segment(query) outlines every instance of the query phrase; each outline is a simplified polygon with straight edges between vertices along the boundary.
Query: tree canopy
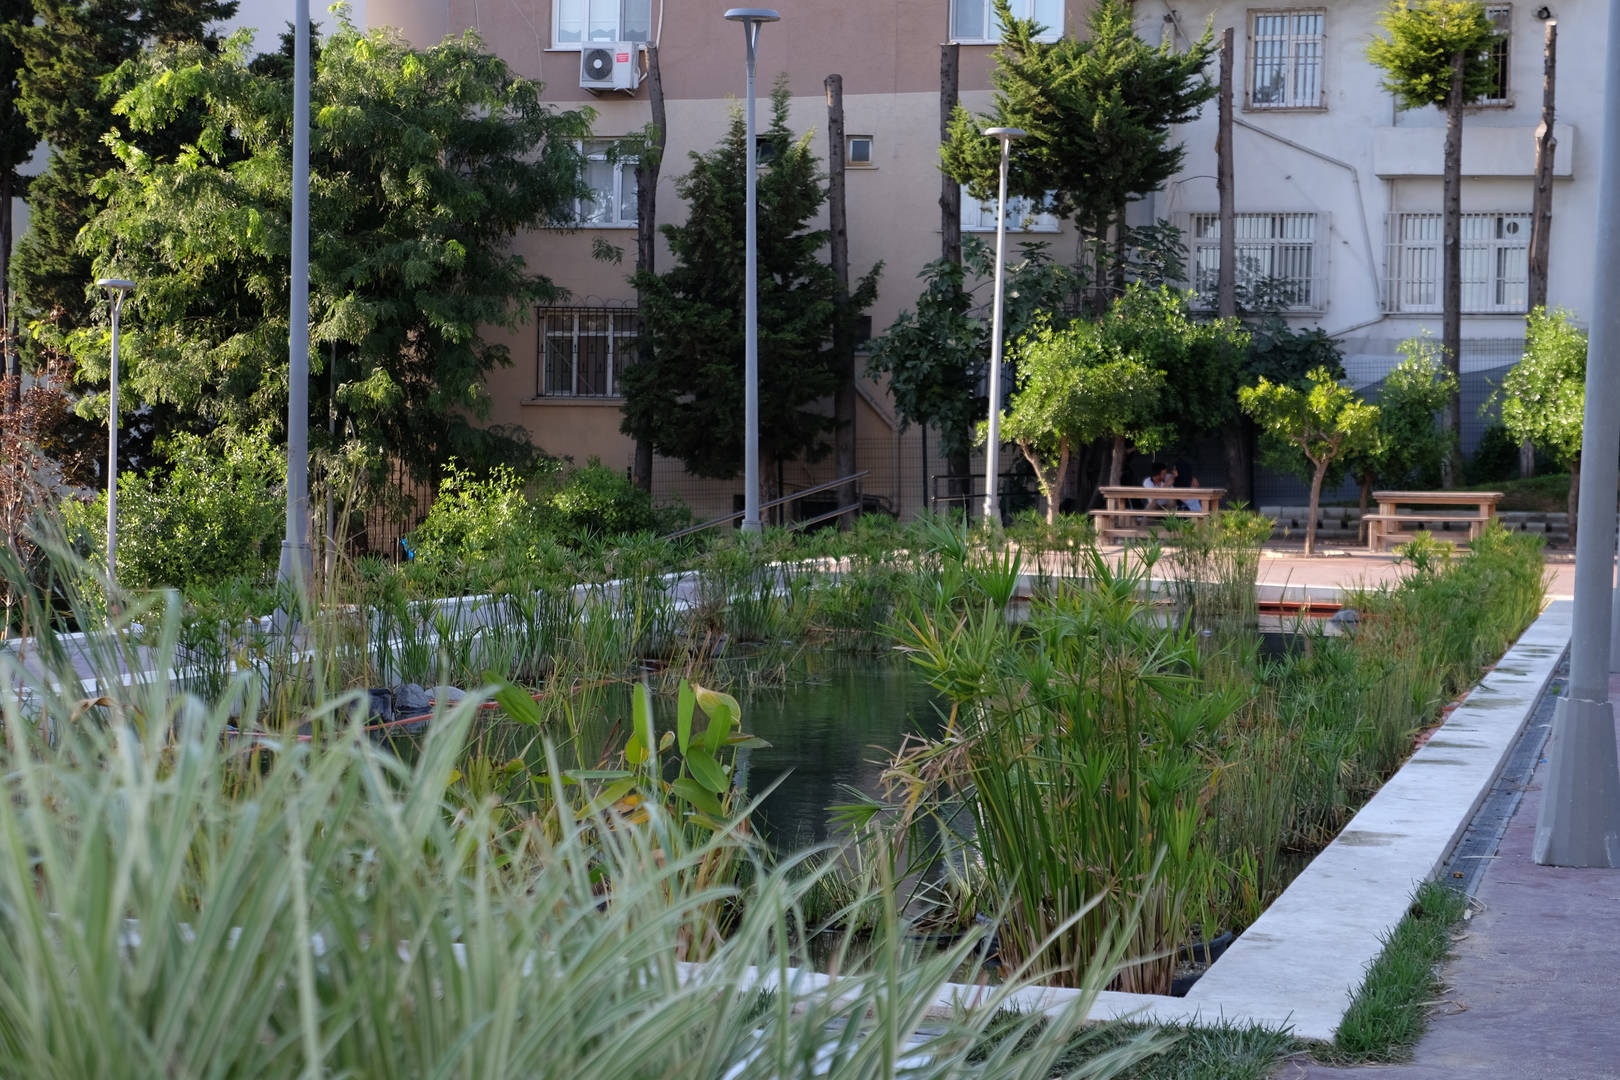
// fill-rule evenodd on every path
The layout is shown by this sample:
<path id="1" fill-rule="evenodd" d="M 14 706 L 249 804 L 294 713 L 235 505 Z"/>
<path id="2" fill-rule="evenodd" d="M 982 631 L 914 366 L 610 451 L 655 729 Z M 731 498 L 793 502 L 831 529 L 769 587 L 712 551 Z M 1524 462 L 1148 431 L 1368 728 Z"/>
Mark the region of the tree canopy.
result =
<path id="1" fill-rule="evenodd" d="M 474 462 L 522 453 L 526 438 L 476 426 L 487 410 L 482 377 L 510 360 L 506 349 L 479 336 L 485 325 L 511 326 L 562 293 L 549 279 L 530 273 L 508 242 L 519 231 L 568 221 L 582 188 L 575 139 L 589 133 L 590 114 L 543 106 L 538 82 L 517 77 L 470 32 L 425 49 L 412 48 L 393 30 L 359 31 L 344 19 L 316 56 L 312 67 L 310 177 L 311 432 L 317 440 L 326 428 L 328 360 L 337 356 L 336 405 L 356 447 L 374 459 L 385 454 L 426 475 L 451 454 Z M 132 134 L 111 140 L 121 166 L 96 187 L 108 206 L 86 229 L 81 249 L 95 257 L 96 270 L 140 281 L 126 308 L 123 385 L 137 403 L 165 403 L 201 426 L 280 432 L 285 421 L 289 286 L 292 90 L 285 63 L 249 63 L 249 34 L 235 35 L 221 55 L 197 43 L 164 50 L 128 67 L 130 89 L 115 106 Z M 105 372 L 104 327 L 76 332 L 75 353 L 92 378 Z M 196 136 L 171 154 L 152 150 L 174 124 L 196 124 Z"/>
<path id="2" fill-rule="evenodd" d="M 1404 358 L 1385 377 L 1377 397 L 1378 419 L 1374 441 L 1355 461 L 1355 472 L 1360 478 L 1363 491 L 1363 509 L 1373 481 L 1397 488 L 1409 488 L 1417 484 L 1432 484 L 1452 446 L 1451 434 L 1438 426 L 1437 415 L 1456 390 L 1456 377 L 1446 369 L 1433 338 L 1426 335 L 1401 342 L 1398 348 Z"/>
<path id="3" fill-rule="evenodd" d="M 1395 97 L 1399 108 L 1446 107 L 1451 93 L 1455 58 L 1463 54 L 1463 100 L 1479 100 L 1492 90 L 1493 70 L 1490 54 L 1496 34 L 1483 5 L 1475 0 L 1394 0 L 1378 20 L 1385 36 L 1372 38 L 1367 50 L 1369 60 L 1384 73 L 1380 85 Z"/>
<path id="4" fill-rule="evenodd" d="M 1528 314 L 1526 346 L 1522 360 L 1510 369 L 1493 397 L 1500 405 L 1502 423 L 1515 442 L 1529 441 L 1571 472 L 1567 504 L 1572 538 L 1577 526 L 1579 471 L 1583 433 L 1588 338 L 1586 332 L 1573 325 L 1569 310 L 1537 308 Z"/>
<path id="5" fill-rule="evenodd" d="M 622 431 L 681 461 L 695 475 L 726 479 L 743 469 L 746 126 L 740 109 L 734 109 L 727 133 L 712 151 L 691 153 L 692 170 L 676 181 L 676 190 L 689 206 L 685 223 L 661 227 L 675 262 L 665 273 L 635 275 L 653 356 L 625 370 Z M 760 139 L 762 161 L 757 180 L 759 443 L 763 458 L 779 460 L 823 454 L 834 420 L 821 403 L 837 388 L 841 373 L 832 342 L 840 282 L 823 256 L 829 233 L 810 225 L 828 195 L 807 135 L 797 139 L 787 125 L 789 91 L 783 81 L 773 89 L 770 124 Z M 877 266 L 851 288 L 847 317 L 855 319 L 876 297 Z"/>

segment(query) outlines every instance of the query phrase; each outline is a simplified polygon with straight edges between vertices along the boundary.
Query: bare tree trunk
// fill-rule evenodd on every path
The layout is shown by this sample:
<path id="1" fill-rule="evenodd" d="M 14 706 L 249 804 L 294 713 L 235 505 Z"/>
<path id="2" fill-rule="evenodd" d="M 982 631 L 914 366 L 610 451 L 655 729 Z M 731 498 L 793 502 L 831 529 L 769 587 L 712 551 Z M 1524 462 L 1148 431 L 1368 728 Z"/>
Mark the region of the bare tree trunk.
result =
<path id="1" fill-rule="evenodd" d="M 1570 471 L 1570 483 L 1567 495 L 1566 506 L 1570 548 L 1574 550 L 1577 532 L 1578 499 L 1581 464 L 1581 456 L 1578 451 L 1571 464 Z"/>
<path id="2" fill-rule="evenodd" d="M 1054 482 L 1047 496 L 1046 518 L 1048 525 L 1055 525 L 1070 461 L 1070 444 L 1068 438 L 1060 439 L 1059 459 Z"/>
<path id="3" fill-rule="evenodd" d="M 845 163 L 845 130 L 841 74 L 830 74 L 824 81 L 828 110 L 828 159 L 829 262 L 837 284 L 832 338 L 834 362 L 839 372 L 839 382 L 834 394 L 835 448 L 835 465 L 837 477 L 851 476 L 856 470 L 856 383 L 854 331 L 848 296 L 849 266 Z M 855 482 L 851 481 L 838 488 L 839 506 L 852 505 L 856 499 Z M 854 520 L 854 513 L 839 518 L 839 527 L 846 530 Z"/>
<path id="4" fill-rule="evenodd" d="M 1460 478 L 1460 438 L 1461 416 L 1460 387 L 1460 333 L 1461 304 L 1460 233 L 1461 213 L 1460 196 L 1465 54 L 1459 52 L 1453 57 L 1444 149 L 1442 349 L 1447 368 L 1458 381 L 1443 416 L 1452 443 L 1442 463 L 1442 487 L 1453 488 Z"/>
<path id="5" fill-rule="evenodd" d="M 1223 32 L 1220 67 L 1219 113 L 1217 147 L 1217 183 L 1219 202 L 1219 239 L 1218 314 L 1225 318 L 1237 315 L 1235 284 L 1236 275 L 1233 122 L 1233 29 L 1229 27 Z"/>
<path id="6" fill-rule="evenodd" d="M 1128 230 L 1126 222 L 1127 200 L 1121 199 L 1115 208 L 1114 221 L 1114 240 L 1113 263 L 1110 276 L 1113 297 L 1118 297 L 1124 295 L 1126 284 L 1126 257 Z"/>
<path id="7" fill-rule="evenodd" d="M 1309 500 L 1309 517 L 1306 528 L 1305 547 L 1305 555 L 1310 556 L 1315 554 L 1315 542 L 1321 489 L 1323 484 L 1328 465 L 1327 460 L 1315 465 L 1311 486 Z"/>
<path id="8" fill-rule="evenodd" d="M 1126 441 L 1123 436 L 1115 435 L 1113 449 L 1109 469 L 1109 484 L 1115 486 L 1121 485 L 1122 481 L 1126 451 Z"/>
<path id="9" fill-rule="evenodd" d="M 648 68 L 647 77 L 652 127 L 652 143 L 638 159 L 636 168 L 637 190 L 637 273 L 655 273 L 656 236 L 656 193 L 667 136 L 666 116 L 657 45 L 648 43 L 646 50 Z M 653 446 L 648 438 L 637 438 L 632 473 L 634 484 L 643 491 L 652 491 Z M 644 363 L 652 362 L 652 343 L 645 331 L 638 335 L 638 361 Z M 638 288 L 638 306 L 644 306 L 644 298 Z"/>
<path id="10" fill-rule="evenodd" d="M 16 319 L 11 303 L 11 291 L 9 283 L 9 263 L 13 237 L 12 201 L 13 195 L 10 170 L 0 169 L 0 376 L 11 376 L 6 401 L 0 404 L 0 409 L 14 414 L 20 406 L 21 373 L 20 362 L 20 351 L 14 338 Z"/>
<path id="11" fill-rule="evenodd" d="M 1536 134 L 1536 155 L 1528 270 L 1528 307 L 1532 310 L 1546 305 L 1548 292 L 1550 235 L 1552 215 L 1554 166 L 1556 145 L 1554 130 L 1557 22 L 1549 19 L 1545 27 L 1543 100 L 1542 118 Z M 1529 477 L 1534 475 L 1534 446 L 1527 438 L 1520 447 L 1520 476 Z"/>
<path id="12" fill-rule="evenodd" d="M 942 249 L 941 257 L 948 262 L 961 264 L 961 198 L 960 185 L 950 176 L 942 172 L 940 201 Z M 947 140 L 950 120 L 959 99 L 959 45 L 952 43 L 941 45 L 940 84 L 940 139 L 942 146 Z"/>
<path id="13" fill-rule="evenodd" d="M 1226 466 L 1227 503 L 1252 503 L 1253 497 L 1251 485 L 1248 429 L 1244 418 L 1240 416 L 1230 421 L 1221 431 L 1223 454 Z"/>

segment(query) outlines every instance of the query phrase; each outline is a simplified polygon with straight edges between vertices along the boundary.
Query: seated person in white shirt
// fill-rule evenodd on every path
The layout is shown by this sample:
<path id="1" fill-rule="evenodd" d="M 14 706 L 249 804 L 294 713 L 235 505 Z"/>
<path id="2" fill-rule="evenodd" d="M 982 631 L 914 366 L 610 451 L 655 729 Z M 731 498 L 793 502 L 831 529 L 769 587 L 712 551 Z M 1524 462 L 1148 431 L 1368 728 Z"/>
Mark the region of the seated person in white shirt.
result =
<path id="1" fill-rule="evenodd" d="M 1165 488 L 1173 486 L 1174 473 L 1162 462 L 1155 461 L 1152 465 L 1148 476 L 1144 478 L 1142 486 L 1149 489 Z M 1169 509 L 1171 499 L 1146 499 L 1146 509 Z"/>

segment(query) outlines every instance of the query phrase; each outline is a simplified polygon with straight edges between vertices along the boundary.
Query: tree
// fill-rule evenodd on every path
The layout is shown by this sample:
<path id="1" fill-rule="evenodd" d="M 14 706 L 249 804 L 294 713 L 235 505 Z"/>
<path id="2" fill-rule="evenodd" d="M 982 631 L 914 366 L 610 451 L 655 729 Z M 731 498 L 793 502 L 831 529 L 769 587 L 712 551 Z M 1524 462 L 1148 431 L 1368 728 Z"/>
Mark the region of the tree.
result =
<path id="1" fill-rule="evenodd" d="M 449 455 L 480 463 L 529 454 L 526 435 L 476 426 L 486 412 L 484 373 L 510 362 L 507 349 L 480 336 L 485 325 L 510 326 L 562 293 L 549 279 L 529 273 L 509 243 L 519 231 L 568 221 L 583 188 L 574 140 L 589 133 L 589 115 L 542 105 L 539 83 L 518 77 L 471 32 L 426 49 L 413 49 L 394 31 L 361 32 L 343 20 L 312 63 L 310 300 L 312 377 L 337 356 L 336 403 L 359 451 L 404 462 L 425 480 Z M 123 385 L 137 404 L 169 405 L 197 426 L 252 430 L 262 424 L 277 439 L 285 422 L 292 86 L 278 57 L 250 65 L 248 34 L 234 36 L 222 56 L 193 43 L 132 65 L 130 90 L 116 106 L 133 134 L 111 142 L 122 166 L 97 186 L 108 206 L 85 231 L 83 246 L 100 270 L 138 279 L 125 320 Z M 97 326 L 72 335 L 76 355 L 93 376 L 105 373 L 105 332 Z M 198 122 L 198 137 L 171 155 L 151 151 L 173 123 Z M 312 434 L 326 429 L 328 378 L 311 380 Z"/>
<path id="2" fill-rule="evenodd" d="M 74 240 L 99 208 L 92 190 L 95 179 L 118 165 L 103 136 L 118 125 L 111 108 L 123 84 L 115 72 L 145 48 L 191 42 L 214 43 L 206 28 L 235 14 L 236 0 L 32 0 L 33 17 L 6 21 L 5 36 L 20 55 L 17 107 L 33 135 L 51 147 L 46 169 L 28 185 L 29 229 L 19 242 L 10 272 L 16 306 L 35 340 L 86 325 L 99 298 L 87 288 L 94 277 L 89 259 Z"/>
<path id="3" fill-rule="evenodd" d="M 1352 468 L 1360 486 L 1360 508 L 1364 515 L 1368 511 L 1371 488 L 1376 481 L 1397 488 L 1408 488 L 1426 476 L 1437 475 L 1453 444 L 1450 433 L 1439 428 L 1435 417 L 1446 406 L 1456 387 L 1456 378 L 1447 370 L 1431 337 L 1423 336 L 1402 341 L 1398 347 L 1404 359 L 1386 376 L 1378 393 L 1378 421 L 1372 444 L 1354 458 Z"/>
<path id="4" fill-rule="evenodd" d="M 941 153 L 944 170 L 982 199 L 995 193 L 999 173 L 1000 143 L 981 134 L 987 126 L 1023 128 L 1027 135 L 1013 143 L 1008 194 L 1029 198 L 1074 221 L 1092 247 L 1094 302 L 1099 308 L 1106 300 L 1105 278 L 1116 295 L 1124 289 L 1129 234 L 1124 221 L 1126 204 L 1162 187 L 1180 168 L 1185 151 L 1169 141 L 1173 126 L 1191 121 L 1217 90 L 1204 71 L 1216 49 L 1210 29 L 1184 52 L 1176 52 L 1169 38 L 1158 48 L 1147 44 L 1134 33 L 1132 5 L 1121 0 L 1101 0 L 1090 15 L 1088 36 L 1047 42 L 1035 40 L 1042 29 L 1031 20 L 1013 18 L 1006 0 L 995 0 L 1003 32 L 993 71 L 994 103 L 991 112 L 977 115 L 957 106 Z M 1111 253 L 1107 241 L 1111 226 L 1114 240 Z"/>
<path id="5" fill-rule="evenodd" d="M 1515 442 L 1529 441 L 1571 472 L 1567 503 L 1571 543 L 1576 537 L 1587 358 L 1587 334 L 1573 325 L 1568 310 L 1537 308 L 1527 316 L 1527 338 L 1524 356 L 1507 374 L 1492 399 L 1500 404 L 1502 423 Z"/>
<path id="6" fill-rule="evenodd" d="M 1305 555 L 1314 555 L 1317 512 L 1323 483 L 1331 465 L 1349 455 L 1363 451 L 1374 439 L 1379 409 L 1362 401 L 1323 367 L 1309 373 L 1307 390 L 1276 384 L 1262 377 L 1257 386 L 1240 389 L 1239 404 L 1271 436 L 1294 447 L 1307 465 L 1311 484 Z"/>
<path id="7" fill-rule="evenodd" d="M 746 128 L 740 109 L 734 109 L 727 134 L 713 151 L 691 154 L 692 170 L 676 182 L 676 191 L 689 204 L 686 223 L 661 227 L 676 265 L 663 274 L 637 274 L 634 280 L 644 299 L 643 318 L 653 345 L 653 359 L 625 370 L 623 432 L 650 441 L 658 452 L 681 459 L 696 476 L 734 477 L 743 468 L 745 199 Z M 778 461 L 822 454 L 834 421 L 819 404 L 836 389 L 840 375 L 832 341 L 840 284 L 821 254 L 828 241 L 827 231 L 809 227 L 827 197 L 808 138 L 796 139 L 787 126 L 789 88 L 780 80 L 772 92 L 772 120 L 761 141 L 763 160 L 757 187 L 759 430 L 761 456 Z M 847 317 L 853 320 L 875 299 L 879 266 L 866 273 L 848 293 Z"/>
<path id="8" fill-rule="evenodd" d="M 970 276 L 987 286 L 993 277 L 994 250 L 971 235 L 962 243 L 962 263 L 944 259 L 928 263 L 920 275 L 926 284 L 914 311 L 903 310 L 873 347 L 867 372 L 888 377 L 890 391 L 903 424 L 915 423 L 935 428 L 952 475 L 966 476 L 976 424 L 988 415 L 988 403 L 983 391 L 988 361 L 991 327 L 964 284 Z M 1052 260 L 1044 244 L 1024 244 L 1005 270 L 1003 323 L 1005 341 L 1016 341 L 1033 328 L 1037 318 L 1057 319 L 1076 280 L 1070 271 Z"/>
<path id="9" fill-rule="evenodd" d="M 1079 322 L 1059 330 L 1045 325 L 1018 346 L 1019 390 L 1001 424 L 1001 434 L 1017 445 L 1034 470 L 1045 498 L 1048 523 L 1055 522 L 1074 448 L 1100 440 L 1128 439 L 1155 450 L 1164 430 L 1154 426 L 1166 387 L 1165 375 L 1138 356 L 1123 353 L 1108 340 L 1099 323 Z"/>
<path id="10" fill-rule="evenodd" d="M 12 39 L 12 29 L 31 25 L 34 19 L 34 0 L 0 0 L 0 377 L 18 375 L 11 332 L 15 329 L 9 270 L 13 238 L 12 199 L 26 190 L 26 182 L 17 169 L 32 156 L 37 140 L 24 120 L 18 104 L 20 90 L 18 79 L 23 57 Z M 10 384 L 10 391 L 0 403 L 0 410 L 9 411 L 20 398 L 20 379 Z"/>
<path id="11" fill-rule="evenodd" d="M 1387 36 L 1374 38 L 1367 50 L 1370 61 L 1386 73 L 1381 85 L 1395 97 L 1398 108 L 1405 110 L 1433 105 L 1446 109 L 1443 194 L 1442 347 L 1448 368 L 1460 381 L 1461 313 L 1461 147 L 1464 105 L 1485 96 L 1491 90 L 1494 70 L 1490 56 L 1495 32 L 1482 4 L 1474 0 L 1394 0 L 1379 21 Z M 1460 391 L 1454 390 L 1444 418 L 1454 438 L 1461 429 Z M 1452 449 L 1443 472 L 1443 481 L 1448 487 L 1460 471 L 1460 447 Z"/>

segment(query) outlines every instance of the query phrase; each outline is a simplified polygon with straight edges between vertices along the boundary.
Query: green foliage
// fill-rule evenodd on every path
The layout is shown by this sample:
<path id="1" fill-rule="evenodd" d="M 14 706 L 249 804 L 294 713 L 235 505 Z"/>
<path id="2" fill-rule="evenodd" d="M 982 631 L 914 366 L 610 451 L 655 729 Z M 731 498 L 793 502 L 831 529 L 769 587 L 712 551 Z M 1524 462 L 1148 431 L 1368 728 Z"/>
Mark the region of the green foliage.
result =
<path id="1" fill-rule="evenodd" d="M 1349 388 L 1342 386 L 1326 367 L 1309 372 L 1307 389 L 1275 384 L 1262 377 L 1257 385 L 1239 390 L 1239 405 L 1275 440 L 1292 448 L 1311 480 L 1309 519 L 1305 543 L 1306 555 L 1314 553 L 1316 514 L 1324 479 L 1335 462 L 1373 447 L 1377 432 L 1379 408 L 1364 403 Z"/>
<path id="2" fill-rule="evenodd" d="M 1244 369 L 1244 380 L 1250 382 L 1263 378 L 1273 383 L 1303 387 L 1310 372 L 1323 367 L 1336 379 L 1346 378 L 1338 341 L 1320 327 L 1296 330 L 1277 317 L 1264 318 L 1250 327 L 1249 350 Z"/>
<path id="3" fill-rule="evenodd" d="M 453 454 L 473 463 L 525 455 L 526 437 L 476 426 L 487 410 L 483 376 L 511 361 L 506 347 L 481 337 L 488 326 L 514 327 L 534 305 L 560 295 L 549 280 L 528 272 L 509 244 L 517 233 L 566 219 L 581 188 L 575 138 L 588 134 L 589 114 L 541 104 L 539 83 L 517 77 L 470 32 L 425 49 L 412 48 L 393 30 L 359 31 L 342 19 L 313 63 L 310 220 L 311 414 L 327 416 L 328 361 L 336 353 L 339 431 L 349 431 L 363 456 L 406 462 L 422 478 Z M 111 140 L 121 166 L 97 185 L 108 206 L 87 228 L 81 242 L 101 272 L 117 271 L 142 283 L 126 309 L 123 383 L 135 402 L 171 405 L 187 422 L 247 430 L 265 422 L 279 430 L 286 413 L 290 168 L 287 145 L 293 91 L 283 64 L 250 64 L 250 36 L 244 31 L 219 56 L 195 43 L 152 55 L 122 70 L 130 87 L 115 107 L 131 133 Z M 93 378 L 105 373 L 106 333 L 98 328 L 74 335 L 75 355 Z M 177 152 L 164 151 L 177 126 L 196 121 L 202 126 Z M 325 424 L 310 425 L 319 444 Z"/>
<path id="4" fill-rule="evenodd" d="M 30 228 L 19 238 L 12 271 L 18 313 L 35 337 L 53 345 L 62 330 L 85 326 L 101 297 L 86 286 L 98 275 L 74 241 L 101 206 L 92 186 L 96 178 L 116 166 L 116 159 L 102 137 L 119 126 L 111 106 L 124 85 L 119 65 L 138 56 L 144 48 L 193 41 L 206 50 L 218 43 L 207 28 L 236 14 L 236 0 L 170 0 L 112 5 L 69 0 L 36 0 L 18 7 L 0 30 L 18 53 L 16 108 L 31 134 L 51 149 L 44 173 L 29 183 Z M 25 159 L 34 144 L 4 109 L 3 158 L 20 151 Z"/>
<path id="5" fill-rule="evenodd" d="M 542 537 L 536 510 L 525 494 L 527 480 L 508 466 L 497 466 L 482 476 L 452 459 L 446 465 L 429 514 L 409 538 L 414 561 L 445 574 L 481 564 L 532 563 L 542 555 Z"/>
<path id="6" fill-rule="evenodd" d="M 972 443 L 974 426 L 987 415 L 988 401 L 979 391 L 988 363 L 991 325 L 974 311 L 974 296 L 963 285 L 971 277 L 983 288 L 994 279 L 994 249 L 972 236 L 964 238 L 962 264 L 936 259 L 919 274 L 926 284 L 914 311 L 903 311 L 873 346 L 867 371 L 888 377 L 890 391 L 903 422 L 925 425 L 937 431 L 945 457 L 966 456 Z M 1034 329 L 1038 320 L 1055 318 L 1078 281 L 1071 270 L 1052 261 L 1045 244 L 1024 244 L 1004 269 L 1004 341 L 1014 341 Z"/>
<path id="7" fill-rule="evenodd" d="M 1444 366 L 1438 345 L 1427 335 L 1405 340 L 1398 346 L 1403 358 L 1385 378 L 1377 398 L 1378 418 L 1373 446 L 1356 456 L 1353 468 L 1357 474 L 1394 488 L 1408 488 L 1438 475 L 1453 446 L 1452 435 L 1439 427 L 1436 417 L 1458 389 L 1458 379 Z"/>
<path id="8" fill-rule="evenodd" d="M 185 590 L 239 578 L 260 581 L 276 567 L 285 521 L 285 454 L 262 431 L 221 435 L 211 440 L 187 433 L 175 434 L 162 448 L 168 467 L 119 475 L 117 579 L 127 589 L 171 587 Z M 64 503 L 63 516 L 70 534 L 104 557 L 106 541 L 106 492 L 91 501 Z"/>
<path id="9" fill-rule="evenodd" d="M 1515 442 L 1529 440 L 1565 468 L 1575 461 L 1580 453 L 1584 415 L 1587 350 L 1587 334 L 1573 325 L 1568 310 L 1537 308 L 1527 316 L 1528 331 L 1524 358 L 1509 371 L 1492 399 L 1500 404 L 1502 425 Z"/>
<path id="10" fill-rule="evenodd" d="M 678 527 L 682 516 L 679 512 L 661 511 L 654 506 L 651 494 L 638 488 L 624 473 L 605 466 L 594 457 L 585 467 L 570 471 L 556 489 L 540 496 L 543 524 L 560 537 L 572 542 L 588 537 L 618 536 L 649 531 L 670 531 Z"/>
<path id="11" fill-rule="evenodd" d="M 1012 144 L 1008 192 L 1048 204 L 1055 213 L 1074 219 L 1098 245 L 1126 203 L 1157 189 L 1180 169 L 1184 149 L 1169 142 L 1172 127 L 1191 120 L 1216 91 L 1204 70 L 1216 49 L 1209 29 L 1184 52 L 1176 52 L 1169 36 L 1161 47 L 1150 46 L 1135 35 L 1132 6 L 1122 0 L 1104 0 L 1092 9 L 1086 34 L 1040 42 L 1033 21 L 1013 18 L 1005 0 L 997 0 L 996 10 L 1004 32 L 992 74 L 994 105 L 988 114 L 973 114 L 958 106 L 941 152 L 944 170 L 981 198 L 994 193 L 999 172 L 1000 142 L 981 133 L 988 126 L 1018 127 L 1029 133 Z"/>
<path id="12" fill-rule="evenodd" d="M 638 273 L 634 279 L 652 349 L 652 359 L 628 367 L 623 374 L 625 434 L 649 441 L 657 452 L 682 460 L 689 471 L 702 476 L 729 478 L 743 469 L 746 127 L 741 110 L 735 108 L 726 134 L 715 150 L 691 154 L 692 170 L 676 181 L 676 192 L 688 203 L 685 223 L 661 227 L 676 264 L 663 274 Z M 759 438 L 764 459 L 785 459 L 822 454 L 834 421 L 819 404 L 840 386 L 840 361 L 831 347 L 839 284 L 821 253 L 827 242 L 827 230 L 811 226 L 827 195 L 808 136 L 796 139 L 788 127 L 789 92 L 783 81 L 772 92 L 771 122 L 761 138 L 766 164 L 758 170 L 757 198 Z M 879 267 L 875 267 L 852 288 L 846 313 L 852 321 L 874 300 Z"/>
<path id="13" fill-rule="evenodd" d="M 1393 0 L 1378 21 L 1386 36 L 1375 37 L 1367 48 L 1368 59 L 1385 73 L 1381 86 L 1395 97 L 1399 108 L 1446 107 L 1452 88 L 1454 57 L 1463 53 L 1463 101 L 1476 101 L 1492 91 L 1493 70 L 1490 53 L 1496 35 L 1483 5 L 1475 0 Z"/>

